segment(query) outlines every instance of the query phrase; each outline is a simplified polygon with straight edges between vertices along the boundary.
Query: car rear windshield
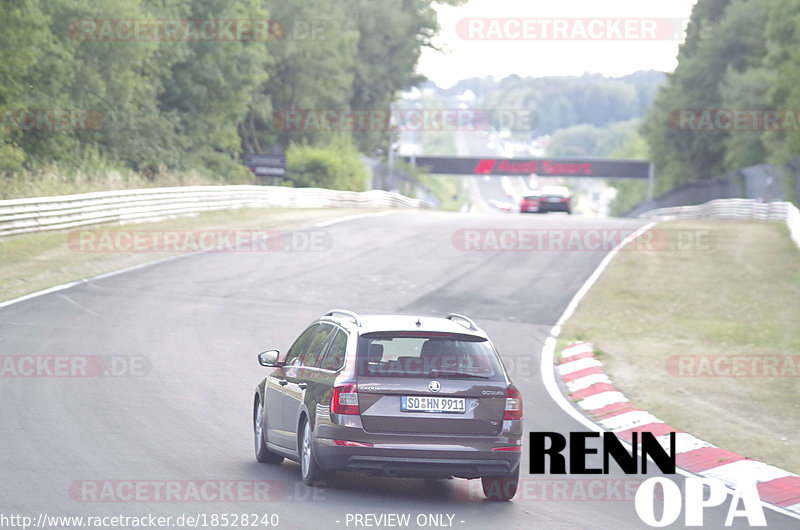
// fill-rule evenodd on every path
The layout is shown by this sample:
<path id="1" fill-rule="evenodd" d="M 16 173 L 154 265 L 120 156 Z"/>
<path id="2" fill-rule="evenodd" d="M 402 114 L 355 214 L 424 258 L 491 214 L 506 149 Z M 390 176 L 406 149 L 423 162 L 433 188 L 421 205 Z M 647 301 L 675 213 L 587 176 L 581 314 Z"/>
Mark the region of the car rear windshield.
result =
<path id="1" fill-rule="evenodd" d="M 399 332 L 389 333 L 383 332 L 362 335 L 359 339 L 357 354 L 358 374 L 362 376 L 411 378 L 421 377 L 504 380 L 505 376 L 496 354 L 488 341 L 482 338 L 467 335 Z"/>

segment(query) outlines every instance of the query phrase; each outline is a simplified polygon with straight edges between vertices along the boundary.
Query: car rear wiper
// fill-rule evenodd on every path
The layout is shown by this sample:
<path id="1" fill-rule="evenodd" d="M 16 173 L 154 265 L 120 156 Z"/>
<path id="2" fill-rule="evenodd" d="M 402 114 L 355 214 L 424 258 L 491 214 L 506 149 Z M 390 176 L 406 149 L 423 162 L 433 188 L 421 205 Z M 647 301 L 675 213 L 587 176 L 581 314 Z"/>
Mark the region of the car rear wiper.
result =
<path id="1" fill-rule="evenodd" d="M 431 377 L 435 377 L 433 378 L 444 376 L 472 378 L 487 379 L 491 378 L 488 376 L 482 375 L 452 370 L 446 370 L 432 369 L 430 373 Z"/>

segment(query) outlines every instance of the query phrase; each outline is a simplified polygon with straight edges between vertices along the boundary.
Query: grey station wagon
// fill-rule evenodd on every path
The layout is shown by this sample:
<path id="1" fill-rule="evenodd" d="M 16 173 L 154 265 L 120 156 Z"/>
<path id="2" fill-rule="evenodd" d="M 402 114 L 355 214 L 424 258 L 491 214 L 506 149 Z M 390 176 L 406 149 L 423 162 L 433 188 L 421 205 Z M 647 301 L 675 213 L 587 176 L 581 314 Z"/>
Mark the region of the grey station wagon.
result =
<path id="1" fill-rule="evenodd" d="M 332 310 L 305 329 L 285 354 L 273 349 L 258 354 L 259 363 L 272 371 L 256 388 L 253 414 L 256 458 L 259 462 L 280 463 L 285 458 L 300 462 L 303 481 L 310 485 L 329 479 L 334 471 L 353 471 L 400 477 L 482 479 L 483 492 L 492 500 L 509 500 L 516 494 L 523 433 L 521 395 L 511 382 L 488 336 L 469 318 L 455 313 L 442 317 L 394 315 L 360 315 L 346 310 Z"/>

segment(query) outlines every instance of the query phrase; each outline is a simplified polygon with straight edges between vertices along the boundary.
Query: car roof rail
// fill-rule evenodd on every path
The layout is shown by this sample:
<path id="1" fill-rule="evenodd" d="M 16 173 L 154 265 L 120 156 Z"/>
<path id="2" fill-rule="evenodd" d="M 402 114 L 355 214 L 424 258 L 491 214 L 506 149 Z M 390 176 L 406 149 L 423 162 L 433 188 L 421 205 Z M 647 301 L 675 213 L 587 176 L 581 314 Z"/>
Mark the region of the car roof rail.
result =
<path id="1" fill-rule="evenodd" d="M 468 328 L 474 331 L 482 331 L 473 320 L 466 316 L 456 313 L 449 313 L 446 317 L 446 319 L 451 320 L 458 319 L 463 321 L 468 324 Z"/>
<path id="2" fill-rule="evenodd" d="M 340 309 L 333 309 L 329 311 L 323 316 L 333 316 L 336 314 L 343 315 L 351 318 L 358 327 L 362 326 L 360 316 L 356 313 L 351 311 Z"/>

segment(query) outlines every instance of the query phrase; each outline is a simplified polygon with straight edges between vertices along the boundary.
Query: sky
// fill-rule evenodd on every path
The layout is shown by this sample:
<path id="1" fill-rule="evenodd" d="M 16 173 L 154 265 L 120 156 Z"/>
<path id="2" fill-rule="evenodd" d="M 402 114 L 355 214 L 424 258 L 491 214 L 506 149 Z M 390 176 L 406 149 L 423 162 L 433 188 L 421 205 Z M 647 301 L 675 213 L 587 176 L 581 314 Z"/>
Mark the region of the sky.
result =
<path id="1" fill-rule="evenodd" d="M 417 70 L 444 89 L 461 79 L 491 75 L 498 79 L 514 74 L 534 77 L 580 75 L 584 73 L 598 73 L 613 77 L 623 76 L 639 70 L 651 69 L 670 72 L 676 67 L 678 47 L 682 40 L 682 31 L 697 0 L 471 0 L 461 7 L 437 6 L 441 30 L 434 43 L 441 51 L 424 48 Z M 580 38 L 582 29 L 595 39 Z M 565 29 L 558 34 L 555 25 Z M 523 38 L 522 30 L 524 26 L 528 32 Z M 638 35 L 656 38 L 641 39 Z M 630 23 L 619 19 L 634 19 Z M 626 31 L 624 24 L 631 24 Z"/>

